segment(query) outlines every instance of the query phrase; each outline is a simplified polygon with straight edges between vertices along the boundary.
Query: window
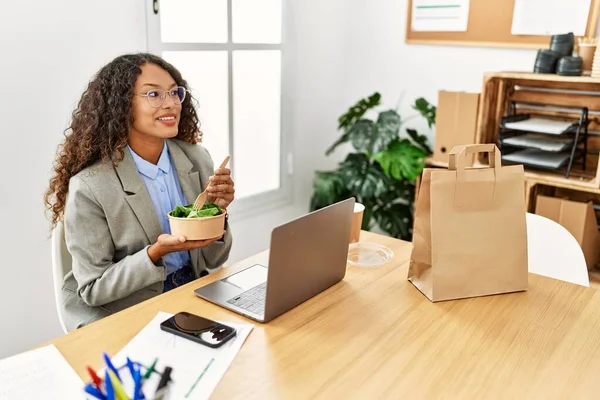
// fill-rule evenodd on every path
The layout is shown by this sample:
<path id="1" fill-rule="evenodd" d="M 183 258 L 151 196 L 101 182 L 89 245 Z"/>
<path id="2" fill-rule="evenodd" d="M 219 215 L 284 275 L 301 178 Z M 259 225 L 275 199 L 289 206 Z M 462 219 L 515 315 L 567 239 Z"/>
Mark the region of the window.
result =
<path id="1" fill-rule="evenodd" d="M 196 100 L 203 133 L 203 144 L 209 151 L 217 166 L 228 153 L 232 157 L 230 165 L 236 184 L 236 200 L 231 207 L 239 212 L 255 212 L 258 205 L 288 202 L 291 192 L 291 157 L 288 145 L 290 141 L 283 132 L 290 132 L 282 127 L 288 122 L 283 117 L 285 108 L 284 77 L 283 20 L 282 0 L 149 0 L 148 21 L 148 43 L 149 51 L 160 55 L 179 69 L 187 81 Z"/>

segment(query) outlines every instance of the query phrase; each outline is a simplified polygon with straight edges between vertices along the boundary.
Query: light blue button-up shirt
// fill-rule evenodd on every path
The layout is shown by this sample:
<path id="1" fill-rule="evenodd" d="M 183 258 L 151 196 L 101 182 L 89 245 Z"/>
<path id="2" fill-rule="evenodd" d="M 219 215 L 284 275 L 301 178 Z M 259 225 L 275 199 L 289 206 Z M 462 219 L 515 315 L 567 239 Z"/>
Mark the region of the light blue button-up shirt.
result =
<path id="1" fill-rule="evenodd" d="M 147 189 L 155 211 L 162 228 L 163 233 L 171 233 L 167 214 L 178 205 L 187 205 L 185 196 L 181 188 L 177 174 L 170 158 L 166 142 L 156 166 L 137 155 L 128 145 L 128 148 L 133 158 L 139 173 Z M 167 275 L 179 269 L 190 262 L 190 256 L 188 251 L 169 253 L 163 257 Z"/>

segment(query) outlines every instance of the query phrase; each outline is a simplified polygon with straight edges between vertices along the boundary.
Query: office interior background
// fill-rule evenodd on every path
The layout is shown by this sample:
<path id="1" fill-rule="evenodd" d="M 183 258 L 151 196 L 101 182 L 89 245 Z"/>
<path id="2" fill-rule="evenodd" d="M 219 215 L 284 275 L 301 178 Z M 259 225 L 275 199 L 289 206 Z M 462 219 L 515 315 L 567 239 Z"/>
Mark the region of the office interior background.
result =
<path id="1" fill-rule="evenodd" d="M 204 73 L 199 73 L 191 62 L 180 58 L 180 68 L 188 80 L 209 85 L 208 94 L 196 86 L 202 115 L 208 115 L 203 128 L 206 145 L 218 163 L 222 154 L 233 148 L 233 159 L 240 171 L 234 177 L 243 193 L 230 217 L 234 243 L 229 264 L 269 247 L 270 229 L 308 211 L 315 170 L 334 167 L 346 154 L 343 148 L 327 158 L 324 151 L 338 138 L 337 118 L 359 99 L 378 91 L 382 96 L 382 108 L 399 107 L 400 115 L 407 117 L 415 113 L 411 106 L 416 98 L 423 97 L 435 104 L 439 90 L 480 92 L 483 73 L 507 70 L 530 70 L 535 58 L 536 50 L 526 50 L 424 45 L 406 45 L 405 40 L 407 0 L 281 0 L 284 10 L 279 41 L 248 47 L 245 67 L 233 72 L 233 79 L 247 84 L 242 97 L 256 109 L 277 109 L 280 93 L 282 114 L 274 115 L 266 133 L 254 125 L 247 137 L 233 137 L 233 146 L 229 145 L 229 125 L 244 121 L 227 121 L 227 57 L 201 57 Z M 54 300 L 49 223 L 44 214 L 43 193 L 47 187 L 55 152 L 78 99 L 92 75 L 115 56 L 128 52 L 153 51 L 157 48 L 155 24 L 147 23 L 152 0 L 57 0 L 53 1 L 29 0 L 12 1 L 2 0 L 0 11 L 1 84 L 0 111 L 2 125 L 0 207 L 3 213 L 2 246 L 2 288 L 0 292 L 0 358 L 29 349 L 61 334 Z M 248 82 L 254 68 L 271 68 L 274 78 L 281 74 L 281 86 L 268 79 Z M 434 141 L 434 132 L 423 119 L 416 118 L 406 123 Z M 222 33 L 217 22 L 202 17 L 197 24 L 215 24 L 216 28 L 204 30 L 208 36 Z M 284 51 L 280 67 L 275 63 L 268 64 L 268 51 Z M 269 13 L 256 12 L 249 17 L 248 23 L 264 18 L 262 24 L 269 27 Z M 253 0 L 252 3 L 273 3 L 269 0 Z M 228 0 L 210 0 L 215 3 L 224 3 Z"/>

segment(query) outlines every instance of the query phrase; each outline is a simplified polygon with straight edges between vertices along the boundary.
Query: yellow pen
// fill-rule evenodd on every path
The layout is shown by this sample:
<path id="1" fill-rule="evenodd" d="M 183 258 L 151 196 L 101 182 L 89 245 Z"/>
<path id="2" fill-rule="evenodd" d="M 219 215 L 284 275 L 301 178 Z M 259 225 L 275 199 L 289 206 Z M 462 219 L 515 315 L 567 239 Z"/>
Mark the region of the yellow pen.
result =
<path id="1" fill-rule="evenodd" d="M 130 400 L 123 387 L 120 381 L 116 376 L 112 370 L 108 369 L 107 369 L 112 385 L 114 389 L 116 400 Z"/>

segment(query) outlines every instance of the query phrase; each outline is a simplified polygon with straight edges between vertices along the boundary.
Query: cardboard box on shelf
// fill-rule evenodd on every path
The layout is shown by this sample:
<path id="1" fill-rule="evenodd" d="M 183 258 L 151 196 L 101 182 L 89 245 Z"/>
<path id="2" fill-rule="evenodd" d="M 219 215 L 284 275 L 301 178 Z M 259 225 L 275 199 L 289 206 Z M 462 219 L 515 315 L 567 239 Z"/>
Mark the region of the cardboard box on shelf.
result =
<path id="1" fill-rule="evenodd" d="M 550 219 L 558 223 L 567 229 L 575 238 L 582 248 L 588 269 L 593 269 L 598 261 L 599 251 L 599 236 L 596 218 L 592 201 L 586 203 L 559 198 L 538 195 L 537 197 L 535 213 Z"/>
<path id="2" fill-rule="evenodd" d="M 479 93 L 474 93 L 443 91 L 439 91 L 436 120 L 434 153 L 431 158 L 435 161 L 442 163 L 448 163 L 448 154 L 453 147 L 457 145 L 474 144 L 476 135 L 477 121 L 479 101 Z M 469 155 L 465 161 L 469 166 L 473 164 L 473 155 Z"/>

